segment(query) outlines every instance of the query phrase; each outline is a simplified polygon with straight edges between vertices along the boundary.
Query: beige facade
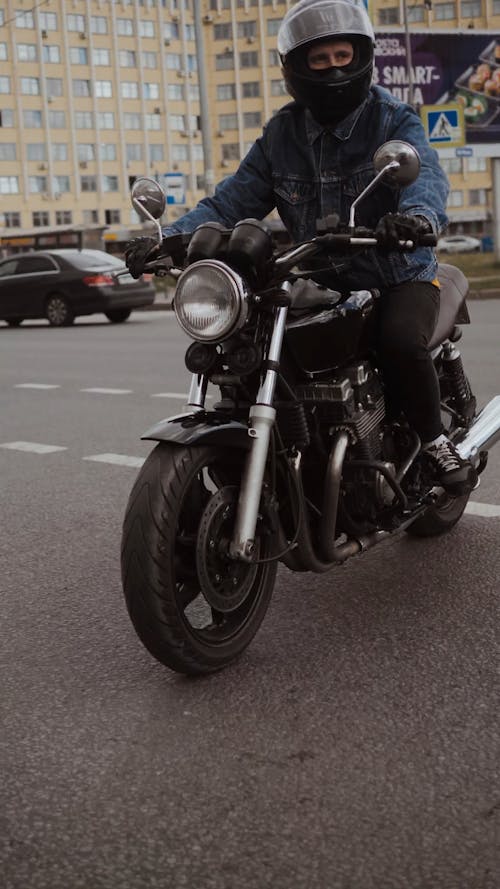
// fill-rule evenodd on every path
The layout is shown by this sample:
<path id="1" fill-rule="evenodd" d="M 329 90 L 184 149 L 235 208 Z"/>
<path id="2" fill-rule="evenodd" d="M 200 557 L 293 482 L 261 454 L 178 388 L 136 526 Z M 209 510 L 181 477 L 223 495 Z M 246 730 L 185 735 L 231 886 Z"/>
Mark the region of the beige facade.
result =
<path id="1" fill-rule="evenodd" d="M 199 75 L 204 77 L 210 106 L 212 158 L 216 181 L 231 172 L 273 112 L 286 101 L 275 44 L 277 28 L 289 4 L 275 0 L 201 0 L 205 69 L 199 73 L 192 0 L 51 0 L 39 5 L 12 0 L 0 0 L 0 234 L 3 240 L 24 236 L 27 247 L 32 230 L 106 225 L 105 240 L 123 242 L 140 224 L 129 202 L 129 186 L 135 176 L 171 174 L 174 200 L 185 199 L 168 207 L 167 219 L 173 220 L 204 195 L 204 162 L 200 128 Z M 450 208 L 450 216 L 465 229 L 485 226 L 491 193 L 489 161 L 474 159 L 445 159 L 454 193 L 462 192 L 462 204 Z M 411 6 L 409 28 L 500 28 L 500 0 L 455 0 L 445 3 L 426 0 L 426 4 Z M 376 29 L 385 31 L 404 23 L 404 8 L 392 0 L 376 0 L 371 10 Z M 481 197 L 480 205 L 470 205 L 470 194 Z"/>

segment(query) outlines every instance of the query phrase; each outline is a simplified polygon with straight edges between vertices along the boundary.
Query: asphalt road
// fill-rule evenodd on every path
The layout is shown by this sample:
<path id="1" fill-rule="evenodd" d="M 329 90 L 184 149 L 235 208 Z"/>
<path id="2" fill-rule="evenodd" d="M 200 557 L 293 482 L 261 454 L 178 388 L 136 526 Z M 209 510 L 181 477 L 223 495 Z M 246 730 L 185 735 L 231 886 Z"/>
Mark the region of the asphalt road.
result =
<path id="1" fill-rule="evenodd" d="M 122 515 L 139 462 L 151 448 L 139 435 L 160 417 L 181 411 L 188 380 L 182 360 L 186 343 L 170 313 L 135 313 L 126 325 L 113 326 L 95 316 L 62 331 L 34 322 L 14 331 L 0 325 L 0 467 L 2 483 L 0 514 L 1 598 L 0 883 L 4 889 L 424 889 L 497 889 L 500 885 L 500 727 L 499 723 L 500 453 L 494 453 L 473 502 L 478 504 L 445 539 L 425 541 L 397 538 L 327 575 L 295 575 L 281 568 L 272 607 L 253 644 L 234 666 L 209 679 L 187 680 L 158 665 L 139 644 L 126 615 L 120 587 L 119 550 Z M 467 366 L 481 404 L 500 391 L 500 302 L 490 301 L 471 304 L 474 323 L 463 339 Z"/>

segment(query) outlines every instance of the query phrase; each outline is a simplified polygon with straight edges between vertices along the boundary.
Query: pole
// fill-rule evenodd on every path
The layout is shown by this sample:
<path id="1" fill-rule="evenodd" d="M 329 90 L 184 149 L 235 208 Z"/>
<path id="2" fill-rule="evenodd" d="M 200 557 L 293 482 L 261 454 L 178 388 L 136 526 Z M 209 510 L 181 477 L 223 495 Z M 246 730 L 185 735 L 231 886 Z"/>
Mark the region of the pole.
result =
<path id="1" fill-rule="evenodd" d="M 200 121 L 204 162 L 204 180 L 205 192 L 207 196 L 213 195 L 215 188 L 215 177 L 212 156 L 212 140 L 206 74 L 207 68 L 205 58 L 202 17 L 201 10 L 201 0 L 194 0 L 194 17 L 198 79 L 200 98 Z"/>
<path id="2" fill-rule="evenodd" d="M 402 0 L 403 18 L 405 33 L 406 57 L 406 63 L 408 79 L 408 103 L 412 106 L 414 106 L 414 94 L 413 71 L 412 56 L 411 41 L 408 23 L 408 18 L 406 0 Z"/>
<path id="3" fill-rule="evenodd" d="M 496 260 L 500 260 L 500 157 L 494 157 L 491 162 L 492 166 L 493 203 L 492 224 L 494 247 L 494 252 Z"/>

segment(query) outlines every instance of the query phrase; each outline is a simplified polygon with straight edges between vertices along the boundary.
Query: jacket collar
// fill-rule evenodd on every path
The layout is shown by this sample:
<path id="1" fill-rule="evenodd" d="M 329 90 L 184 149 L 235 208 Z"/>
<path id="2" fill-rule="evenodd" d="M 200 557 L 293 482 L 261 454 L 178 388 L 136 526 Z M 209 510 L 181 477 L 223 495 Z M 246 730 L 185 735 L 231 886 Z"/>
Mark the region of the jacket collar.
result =
<path id="1" fill-rule="evenodd" d="M 318 123 L 313 117 L 309 109 L 305 109 L 305 120 L 307 141 L 308 145 L 312 145 L 318 137 L 325 133 L 330 133 L 340 140 L 345 141 L 349 139 L 359 119 L 367 104 L 368 99 L 365 99 L 360 106 L 359 106 L 345 118 L 335 125 L 327 125 Z"/>

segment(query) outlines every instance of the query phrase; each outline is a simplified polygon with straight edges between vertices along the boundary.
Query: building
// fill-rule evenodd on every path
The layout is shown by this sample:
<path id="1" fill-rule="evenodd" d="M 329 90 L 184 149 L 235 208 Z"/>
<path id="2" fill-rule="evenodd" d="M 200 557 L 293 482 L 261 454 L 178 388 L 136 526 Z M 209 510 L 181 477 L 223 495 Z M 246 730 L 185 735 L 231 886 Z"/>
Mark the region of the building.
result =
<path id="1" fill-rule="evenodd" d="M 175 219 L 204 195 L 204 165 L 200 117 L 199 78 L 193 0 L 49 0 L 40 4 L 0 0 L 0 235 L 4 249 L 25 249 L 41 242 L 32 233 L 41 228 L 47 245 L 51 231 L 67 242 L 77 233 L 103 228 L 107 249 L 117 249 L 142 226 L 130 203 L 129 189 L 135 178 L 147 174 L 170 186 L 167 219 Z M 205 65 L 203 75 L 208 93 L 213 164 L 216 181 L 233 171 L 267 118 L 287 100 L 275 46 L 277 29 L 289 4 L 276 0 L 200 0 Z M 449 210 L 455 230 L 483 232 L 491 214 L 491 176 L 488 157 L 476 155 L 471 158 L 442 157 L 453 187 Z M 427 0 L 407 7 L 406 17 L 409 29 L 500 28 L 500 0 Z M 390 0 L 374 0 L 372 14 L 377 29 L 401 31 L 405 21 L 405 7 Z"/>

